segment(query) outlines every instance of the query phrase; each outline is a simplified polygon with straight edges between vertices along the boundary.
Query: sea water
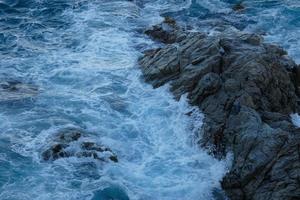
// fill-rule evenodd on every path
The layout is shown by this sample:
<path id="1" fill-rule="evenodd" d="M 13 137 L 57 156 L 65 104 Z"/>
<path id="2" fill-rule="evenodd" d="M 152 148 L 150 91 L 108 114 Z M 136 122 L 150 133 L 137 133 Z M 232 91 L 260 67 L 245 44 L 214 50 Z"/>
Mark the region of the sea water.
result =
<path id="1" fill-rule="evenodd" d="M 143 34 L 144 29 L 161 21 L 160 15 L 167 13 L 184 22 L 195 24 L 205 20 L 232 25 L 241 30 L 265 33 L 266 41 L 275 42 L 285 47 L 292 57 L 299 62 L 300 56 L 298 49 L 300 39 L 299 28 L 299 1 L 244 1 L 245 11 L 233 12 L 231 8 L 238 1 L 220 0 L 144 0 L 140 1 L 94 0 L 0 0 L 0 80 L 12 79 L 38 86 L 39 94 L 33 98 L 14 101 L 0 101 L 0 200 L 47 200 L 51 199 L 64 200 L 106 200 L 110 199 L 157 200 L 190 200 L 223 199 L 220 190 L 220 181 L 231 163 L 226 160 L 217 160 L 198 147 L 197 142 L 201 136 L 200 132 L 203 116 L 197 108 L 189 106 L 184 96 L 179 102 L 174 100 L 167 86 L 155 89 L 143 81 L 137 62 L 143 50 L 159 46 Z M 65 127 L 77 127 L 92 133 L 89 140 L 109 146 L 119 159 L 119 163 L 100 163 L 92 159 L 70 157 L 46 162 L 41 160 L 41 154 L 52 141 L 54 134 Z"/>
<path id="2" fill-rule="evenodd" d="M 189 106 L 184 97 L 178 102 L 174 100 L 167 86 L 155 90 L 143 81 L 137 62 L 142 50 L 158 45 L 143 35 L 142 30 L 149 26 L 162 20 L 160 13 L 162 9 L 178 10 L 190 5 L 187 1 L 141 2 L 106 0 L 85 1 L 81 0 L 20 0 L 20 1 L 0 1 L 0 31 L 1 44 L 0 75 L 2 80 L 9 78 L 32 84 L 39 88 L 39 94 L 31 99 L 6 102 L 0 102 L 0 200 L 46 200 L 121 199 L 159 200 L 168 199 L 211 199 L 214 192 L 220 188 L 220 181 L 226 170 L 225 161 L 218 161 L 199 148 L 196 143 L 203 116 L 197 109 Z M 54 134 L 65 127 L 78 127 L 92 133 L 90 140 L 110 147 L 119 159 L 119 163 L 101 163 L 90 158 L 62 158 L 55 161 L 43 162 L 40 155 L 51 142 Z"/>

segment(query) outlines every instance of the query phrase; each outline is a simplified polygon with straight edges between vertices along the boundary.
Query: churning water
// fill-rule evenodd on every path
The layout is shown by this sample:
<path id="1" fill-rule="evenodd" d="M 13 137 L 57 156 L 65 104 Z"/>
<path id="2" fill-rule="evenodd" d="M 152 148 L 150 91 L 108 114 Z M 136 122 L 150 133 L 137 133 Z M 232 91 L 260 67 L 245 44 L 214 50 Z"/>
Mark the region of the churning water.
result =
<path id="1" fill-rule="evenodd" d="M 234 1 L 206 0 L 143 0 L 139 1 L 95 0 L 0 0 L 0 81 L 14 80 L 39 87 L 37 97 L 15 100 L 0 93 L 0 151 L 0 200 L 47 200 L 51 199 L 64 200 L 107 200 L 113 198 L 120 200 L 132 199 L 143 200 L 202 200 L 216 198 L 220 186 L 219 182 L 226 171 L 227 162 L 214 159 L 195 145 L 203 116 L 197 109 L 188 106 L 184 98 L 176 102 L 166 87 L 155 89 L 143 82 L 137 63 L 141 51 L 158 45 L 142 34 L 143 29 L 162 20 L 159 15 L 163 12 L 175 13 L 184 20 L 198 20 L 223 15 L 225 20 L 234 23 L 235 15 L 239 15 L 242 29 L 251 30 L 265 28 L 270 40 L 282 43 L 296 60 L 300 55 L 295 50 L 299 44 L 299 6 L 298 1 L 246 1 L 249 7 L 249 12 L 234 14 L 229 11 Z M 41 153 L 47 148 L 55 132 L 67 127 L 78 127 L 91 132 L 90 140 L 109 146 L 118 155 L 119 163 L 100 163 L 90 158 L 80 158 L 70 157 L 46 162 L 41 160 Z M 285 20 L 293 20 L 288 26 Z M 274 17 L 274 10 L 278 13 Z M 267 3 L 271 5 L 270 11 Z"/>
<path id="2" fill-rule="evenodd" d="M 1 54 L 1 79 L 11 79 L 39 86 L 39 93 L 35 98 L 18 101 L 1 101 L 0 124 L 0 200 L 36 200 L 110 199 L 109 195 L 114 195 L 118 199 L 158 199 L 210 199 L 213 188 L 219 188 L 219 182 L 225 171 L 224 163 L 216 160 L 193 145 L 195 132 L 199 129 L 202 116 L 195 109 L 189 107 L 184 99 L 177 103 L 168 91 L 167 87 L 155 90 L 141 80 L 137 62 L 140 50 L 153 46 L 149 39 L 144 37 L 140 30 L 160 21 L 158 2 L 138 5 L 134 2 L 105 0 L 92 1 L 56 0 L 41 0 L 27 1 L 1 1 L 0 42 Z M 107 145 L 118 155 L 119 163 L 98 163 L 92 159 L 84 158 L 62 158 L 52 162 L 41 162 L 41 153 L 51 141 L 51 136 L 64 127 L 79 127 L 93 133 L 91 140 Z M 184 1 L 179 5 L 175 3 L 165 3 L 164 7 L 176 10 L 189 4 Z M 192 117 L 185 115 L 194 109 Z"/>

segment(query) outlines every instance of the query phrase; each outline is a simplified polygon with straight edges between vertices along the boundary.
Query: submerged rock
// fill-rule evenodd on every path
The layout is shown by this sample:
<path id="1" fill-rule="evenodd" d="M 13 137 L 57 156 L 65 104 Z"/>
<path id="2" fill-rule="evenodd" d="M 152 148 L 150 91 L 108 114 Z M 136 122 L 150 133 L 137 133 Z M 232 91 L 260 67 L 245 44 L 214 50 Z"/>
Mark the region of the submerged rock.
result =
<path id="1" fill-rule="evenodd" d="M 96 192 L 95 193 L 92 199 L 93 200 L 129 200 L 129 198 L 125 191 L 121 188 L 117 186 L 111 186 L 106 188 L 105 188 Z"/>
<path id="2" fill-rule="evenodd" d="M 32 98 L 36 96 L 38 93 L 38 89 L 36 86 L 29 84 L 23 83 L 19 81 L 11 80 L 0 80 L 0 102 L 3 101 L 11 101 L 20 100 L 28 98 Z"/>
<path id="3" fill-rule="evenodd" d="M 235 11 L 240 11 L 245 9 L 245 6 L 244 6 L 242 1 L 241 1 L 237 3 L 232 7 L 234 8 L 231 8 Z"/>
<path id="4" fill-rule="evenodd" d="M 186 38 L 174 44 L 169 44 L 162 48 L 150 51 L 139 60 L 140 65 L 146 81 L 157 87 L 169 82 L 172 91 L 177 99 L 187 92 L 190 103 L 199 107 L 205 115 L 201 145 L 210 149 L 212 153 L 218 157 L 223 157 L 228 151 L 232 151 L 234 156 L 232 168 L 222 181 L 222 186 L 232 200 L 250 199 L 261 200 L 285 199 L 289 200 L 300 199 L 300 156 L 299 152 L 300 142 L 300 130 L 293 125 L 289 117 L 290 113 L 299 111 L 299 78 L 299 68 L 283 49 L 275 45 L 263 43 L 262 36 L 231 30 L 210 36 L 202 33 L 186 33 Z M 172 37 L 177 38 L 176 33 L 182 35 L 181 31 L 175 32 Z"/>
<path id="5" fill-rule="evenodd" d="M 113 153 L 111 149 L 105 146 L 96 143 L 91 141 L 87 141 L 88 138 L 86 133 L 81 129 L 72 128 L 68 128 L 62 130 L 58 132 L 53 140 L 54 144 L 53 144 L 46 150 L 42 153 L 43 160 L 47 161 L 52 160 L 56 160 L 60 158 L 71 157 L 79 157 L 77 158 L 89 157 L 99 161 L 103 161 L 105 162 L 109 161 L 118 162 L 117 156 Z"/>

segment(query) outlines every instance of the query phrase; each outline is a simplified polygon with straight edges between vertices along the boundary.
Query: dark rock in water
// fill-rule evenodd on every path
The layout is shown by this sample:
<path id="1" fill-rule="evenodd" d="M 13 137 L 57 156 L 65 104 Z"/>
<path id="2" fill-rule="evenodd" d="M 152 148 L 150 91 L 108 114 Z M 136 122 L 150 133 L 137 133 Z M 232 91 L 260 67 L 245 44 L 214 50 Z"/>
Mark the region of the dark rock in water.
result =
<path id="1" fill-rule="evenodd" d="M 92 142 L 83 142 L 81 145 L 81 147 L 82 149 L 91 151 L 92 150 L 101 152 L 106 151 L 112 151 L 108 148 L 103 146 L 99 146 Z"/>
<path id="2" fill-rule="evenodd" d="M 129 200 L 129 198 L 125 191 L 121 188 L 117 186 L 111 186 L 101 190 L 95 192 L 94 197 L 93 196 L 92 200 Z"/>
<path id="3" fill-rule="evenodd" d="M 171 90 L 177 99 L 187 92 L 191 104 L 199 106 L 205 115 L 201 145 L 210 149 L 212 153 L 218 157 L 223 157 L 228 151 L 232 151 L 234 156 L 232 168 L 222 181 L 222 186 L 232 200 L 250 199 L 259 200 L 285 199 L 290 200 L 300 199 L 300 130 L 293 125 L 290 119 L 290 114 L 299 111 L 299 67 L 288 57 L 283 49 L 274 45 L 264 43 L 260 35 L 243 33 L 232 29 L 211 36 L 201 33 L 185 33 L 186 38 L 174 44 L 169 44 L 162 48 L 147 52 L 139 61 L 144 76 L 146 81 L 157 87 L 169 82 L 171 86 Z M 183 34 L 181 30 L 172 32 L 173 38 Z"/>
<path id="4" fill-rule="evenodd" d="M 245 9 L 245 8 L 242 1 L 240 2 L 238 2 L 238 3 L 234 5 L 232 9 L 235 11 L 240 11 Z"/>
<path id="5" fill-rule="evenodd" d="M 0 102 L 3 101 L 11 101 L 20 100 L 28 98 L 32 98 L 36 96 L 38 93 L 38 89 L 36 86 L 20 82 L 20 81 L 11 80 L 7 80 L 3 81 L 0 80 Z"/>
<path id="6" fill-rule="evenodd" d="M 81 130 L 79 129 L 65 129 L 59 136 L 59 141 L 66 143 L 70 143 L 70 142 L 78 140 L 82 135 Z"/>
<path id="7" fill-rule="evenodd" d="M 59 158 L 68 157 L 70 156 L 65 150 L 66 147 L 68 147 L 68 145 L 58 144 L 56 144 L 52 146 L 47 150 L 43 152 L 42 156 L 44 160 L 48 160 L 52 159 L 55 160 Z"/>
<path id="8" fill-rule="evenodd" d="M 177 42 L 185 38 L 185 34 L 182 32 L 183 34 L 181 35 L 177 33 L 182 29 L 178 27 L 175 20 L 169 17 L 165 17 L 165 19 L 162 23 L 152 27 L 152 28 L 145 31 L 145 33 L 154 39 L 167 44 L 171 44 L 175 42 Z"/>
<path id="9" fill-rule="evenodd" d="M 118 159 L 116 155 L 113 155 L 109 157 L 110 160 L 114 162 L 118 162 Z"/>
<path id="10" fill-rule="evenodd" d="M 92 158 L 96 160 L 107 162 L 108 161 L 118 162 L 117 156 L 113 153 L 111 149 L 105 146 L 90 141 L 86 141 L 88 134 L 83 131 L 85 130 L 73 128 L 68 128 L 60 131 L 53 140 L 54 144 L 52 145 L 46 150 L 42 153 L 42 157 L 44 161 L 52 160 L 56 160 L 60 158 L 69 157 L 75 156 L 79 158 L 88 157 Z"/>

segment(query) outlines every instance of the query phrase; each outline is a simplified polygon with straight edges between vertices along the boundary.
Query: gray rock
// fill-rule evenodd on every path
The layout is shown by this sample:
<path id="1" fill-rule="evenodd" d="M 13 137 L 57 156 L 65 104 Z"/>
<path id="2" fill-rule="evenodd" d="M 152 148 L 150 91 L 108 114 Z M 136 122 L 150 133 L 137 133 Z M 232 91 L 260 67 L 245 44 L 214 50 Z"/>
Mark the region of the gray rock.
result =
<path id="1" fill-rule="evenodd" d="M 181 28 L 177 25 L 175 20 L 169 17 L 165 17 L 164 21 L 160 24 L 156 25 L 145 31 L 145 33 L 154 39 L 159 41 L 163 43 L 170 44 L 183 40 L 186 36 L 181 30 Z M 179 30 L 181 33 L 182 34 L 179 34 Z"/>
<path id="2" fill-rule="evenodd" d="M 118 162 L 117 156 L 113 153 L 111 149 L 103 145 L 91 141 L 87 141 L 88 137 L 88 133 L 84 132 L 84 130 L 75 128 L 67 128 L 59 131 L 56 135 L 54 139 L 52 139 L 53 143 L 42 153 L 43 160 L 47 161 L 51 160 L 53 161 L 61 158 L 72 157 L 74 156 L 79 158 L 88 157 L 95 159 L 95 160 L 107 162 L 108 161 Z"/>
<path id="3" fill-rule="evenodd" d="M 180 41 L 169 44 L 162 48 L 152 51 L 140 59 L 140 65 L 146 81 L 157 87 L 166 83 L 170 83 L 172 91 L 177 99 L 186 92 L 191 104 L 196 105 L 201 109 L 205 116 L 200 145 L 206 148 L 216 156 L 221 158 L 229 151 L 233 152 L 234 158 L 232 168 L 222 181 L 222 186 L 229 197 L 234 200 L 248 199 L 261 200 L 285 199 L 290 200 L 300 199 L 300 130 L 293 125 L 289 117 L 290 113 L 299 111 L 299 100 L 300 72 L 299 67 L 287 55 L 286 51 L 275 45 L 264 43 L 261 36 L 231 30 L 227 30 L 222 33 L 211 36 L 200 33 L 185 33 L 186 37 Z M 172 30 L 172 39 L 183 33 L 182 29 Z"/>
<path id="4" fill-rule="evenodd" d="M 66 153 L 65 148 L 69 146 L 68 145 L 60 144 L 55 144 L 53 145 L 48 149 L 42 153 L 42 156 L 44 160 L 51 160 L 49 159 L 55 160 L 60 158 L 72 156 L 67 152 Z"/>
<path id="5" fill-rule="evenodd" d="M 221 85 L 221 79 L 218 74 L 214 73 L 208 73 L 202 77 L 193 91 L 192 91 L 190 96 L 188 97 L 190 98 L 192 103 L 195 104 L 199 104 L 203 101 L 202 100 L 215 93 L 220 89 Z"/>
<path id="6" fill-rule="evenodd" d="M 140 63 L 144 66 L 142 70 L 145 75 L 145 79 L 148 81 L 157 80 L 152 82 L 155 87 L 161 86 L 162 85 L 171 79 L 176 76 L 177 73 L 179 73 L 179 67 L 180 67 L 179 63 L 178 52 L 176 46 L 167 46 L 167 47 L 158 51 L 153 52 L 153 53 L 149 59 L 145 57 L 145 59 L 140 60 Z"/>

